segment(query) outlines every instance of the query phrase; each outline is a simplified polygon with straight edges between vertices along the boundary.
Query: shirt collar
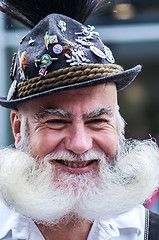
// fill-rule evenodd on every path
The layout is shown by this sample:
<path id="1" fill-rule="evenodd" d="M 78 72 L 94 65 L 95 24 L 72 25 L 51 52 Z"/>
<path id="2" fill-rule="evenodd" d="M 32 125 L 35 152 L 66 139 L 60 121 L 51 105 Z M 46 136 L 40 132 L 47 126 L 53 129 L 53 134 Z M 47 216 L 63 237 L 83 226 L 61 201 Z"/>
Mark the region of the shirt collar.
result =
<path id="1" fill-rule="evenodd" d="M 139 206 L 133 209 L 114 218 L 106 220 L 99 221 L 95 221 L 89 234 L 88 239 L 89 240 L 99 240 L 110 239 L 113 237 L 119 237 L 120 235 L 120 231 L 123 229 L 129 229 L 133 228 L 136 229 L 138 235 L 140 235 L 141 234 L 143 222 L 145 221 L 145 209 L 143 206 Z"/>
<path id="2" fill-rule="evenodd" d="M 0 239 L 2 239 L 11 231 L 13 240 L 22 239 L 20 240 L 28 239 L 32 240 L 37 239 L 44 240 L 43 236 L 42 235 L 37 227 L 33 221 L 27 217 L 23 216 L 22 214 L 18 213 L 12 208 L 9 208 L 0 198 L 0 222 L 1 220 L 0 229 Z"/>
<path id="3" fill-rule="evenodd" d="M 145 212 L 145 208 L 143 206 L 139 206 L 131 210 L 116 217 L 114 220 L 116 224 L 116 225 L 119 229 L 126 228 L 135 228 L 139 230 L 141 233 L 143 219 L 141 218 L 144 216 Z"/>
<path id="4" fill-rule="evenodd" d="M 0 239 L 1 239 L 6 236 L 9 231 L 12 230 L 12 238 L 15 239 L 27 239 L 29 236 L 29 224 L 30 220 L 27 218 L 18 213 L 15 212 L 14 209 L 9 208 L 3 201 L 0 201 L 0 214 L 1 218 L 0 231 Z"/>

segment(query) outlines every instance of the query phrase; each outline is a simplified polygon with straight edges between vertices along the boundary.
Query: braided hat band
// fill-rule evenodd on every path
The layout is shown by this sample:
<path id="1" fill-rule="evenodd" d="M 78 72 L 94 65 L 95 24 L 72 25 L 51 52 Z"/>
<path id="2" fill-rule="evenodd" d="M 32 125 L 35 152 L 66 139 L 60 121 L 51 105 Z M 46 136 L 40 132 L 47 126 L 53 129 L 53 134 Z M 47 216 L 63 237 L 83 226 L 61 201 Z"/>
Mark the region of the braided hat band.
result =
<path id="1" fill-rule="evenodd" d="M 0 99 L 0 105 L 9 108 L 15 108 L 20 103 L 35 98 L 44 96 L 55 92 L 100 84 L 107 82 L 116 82 L 117 90 L 121 90 L 133 81 L 141 69 L 140 65 L 128 70 L 124 71 L 122 67 L 116 64 L 111 51 L 108 47 L 104 45 L 94 27 L 89 25 L 87 27 L 73 19 L 60 14 L 51 14 L 39 22 L 22 40 L 17 54 L 14 55 L 11 68 L 10 76 L 12 80 L 12 83 L 6 98 L 2 97 Z"/>
<path id="2" fill-rule="evenodd" d="M 123 71 L 122 67 L 114 64 L 102 64 L 104 65 L 98 64 L 87 64 L 89 65 L 85 65 L 75 66 L 63 69 L 58 70 L 52 73 L 50 73 L 45 77 L 42 79 L 39 77 L 26 81 L 20 82 L 17 86 L 17 93 L 15 96 L 16 99 L 25 97 L 34 94 L 43 92 L 52 89 L 63 86 L 71 85 L 75 83 L 79 83 L 84 82 L 95 79 L 106 77 L 115 74 L 119 73 Z"/>

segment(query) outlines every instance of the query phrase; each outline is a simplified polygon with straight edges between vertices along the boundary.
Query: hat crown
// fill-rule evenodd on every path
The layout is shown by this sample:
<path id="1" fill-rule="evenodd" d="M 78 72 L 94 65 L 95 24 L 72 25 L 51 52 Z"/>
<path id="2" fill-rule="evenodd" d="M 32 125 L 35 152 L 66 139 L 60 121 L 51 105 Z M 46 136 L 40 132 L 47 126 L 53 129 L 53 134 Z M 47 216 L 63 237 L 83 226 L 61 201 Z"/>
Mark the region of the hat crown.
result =
<path id="1" fill-rule="evenodd" d="M 21 44 L 17 54 L 16 61 L 17 66 L 16 71 L 12 75 L 12 79 L 16 79 L 18 82 L 33 78 L 40 76 L 38 75 L 45 76 L 47 73 L 72 66 L 90 64 L 97 64 L 114 63 L 114 59 L 110 50 L 110 49 L 105 46 L 100 39 L 98 34 L 93 26 L 85 26 L 75 20 L 63 15 L 57 14 L 51 14 L 39 22 L 24 38 L 21 42 Z"/>

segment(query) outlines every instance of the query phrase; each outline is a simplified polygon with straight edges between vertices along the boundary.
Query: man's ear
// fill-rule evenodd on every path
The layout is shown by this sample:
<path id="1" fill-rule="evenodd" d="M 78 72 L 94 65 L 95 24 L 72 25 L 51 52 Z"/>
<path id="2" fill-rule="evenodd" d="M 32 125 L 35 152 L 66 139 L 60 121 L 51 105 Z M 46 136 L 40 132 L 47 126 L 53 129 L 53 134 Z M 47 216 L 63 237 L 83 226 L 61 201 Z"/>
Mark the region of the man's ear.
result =
<path id="1" fill-rule="evenodd" d="M 17 110 L 12 110 L 11 113 L 10 118 L 11 116 L 11 121 L 12 129 L 15 141 L 15 147 L 17 147 L 20 141 L 21 137 L 20 131 L 21 127 L 21 115 L 19 111 Z"/>

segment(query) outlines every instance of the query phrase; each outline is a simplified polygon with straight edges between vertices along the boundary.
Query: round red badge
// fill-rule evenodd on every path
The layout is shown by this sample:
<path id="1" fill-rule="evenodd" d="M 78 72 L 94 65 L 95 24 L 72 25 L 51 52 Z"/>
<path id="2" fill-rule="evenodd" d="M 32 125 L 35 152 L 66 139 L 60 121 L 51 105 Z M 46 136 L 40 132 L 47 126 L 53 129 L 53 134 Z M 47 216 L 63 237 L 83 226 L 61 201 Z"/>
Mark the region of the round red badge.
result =
<path id="1" fill-rule="evenodd" d="M 63 50 L 63 48 L 60 44 L 56 44 L 53 48 L 53 52 L 56 54 L 60 54 Z"/>

